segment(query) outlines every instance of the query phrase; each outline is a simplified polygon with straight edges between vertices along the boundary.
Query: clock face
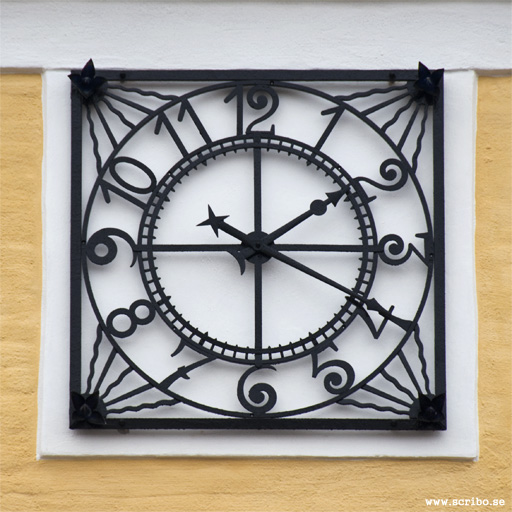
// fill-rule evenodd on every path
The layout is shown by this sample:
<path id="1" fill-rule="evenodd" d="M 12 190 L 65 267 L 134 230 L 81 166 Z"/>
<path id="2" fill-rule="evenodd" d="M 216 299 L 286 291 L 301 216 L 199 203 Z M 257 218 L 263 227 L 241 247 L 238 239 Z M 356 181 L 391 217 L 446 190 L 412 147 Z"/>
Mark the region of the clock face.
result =
<path id="1" fill-rule="evenodd" d="M 439 178 L 435 179 L 433 132 L 439 80 L 430 71 L 410 72 L 390 84 L 388 73 L 376 73 L 371 88 L 345 79 L 344 73 L 311 83 L 314 72 L 292 82 L 280 75 L 268 80 L 266 72 L 220 72 L 210 81 L 206 72 L 169 80 L 140 73 L 127 85 L 114 71 L 99 75 L 90 64 L 73 76 L 75 124 L 75 154 L 72 242 L 72 331 L 80 339 L 73 342 L 71 427 L 76 428 L 353 428 L 444 428 L 442 267 L 442 226 L 440 219 Z"/>
<path id="2" fill-rule="evenodd" d="M 331 343 L 349 324 L 356 311 L 352 298 L 366 298 L 374 275 L 377 244 L 375 229 L 365 192 L 335 161 L 303 144 L 276 136 L 248 135 L 226 139 L 201 149 L 202 162 L 208 169 L 199 169 L 195 158 L 185 158 L 169 171 L 156 187 L 141 220 L 138 245 L 141 251 L 139 264 L 146 290 L 162 319 L 190 347 L 202 353 L 243 364 L 277 363 L 300 358 Z M 194 254 L 210 252 L 225 269 L 227 283 L 238 280 L 236 292 L 210 278 L 211 267 L 204 269 L 200 260 L 194 261 Z M 309 332 L 300 317 L 313 309 L 316 296 L 312 291 L 322 292 L 324 287 L 331 288 L 332 309 L 309 315 L 316 321 L 308 326 L 315 332 Z M 246 185 L 246 192 L 229 203 L 230 216 L 238 227 L 214 213 L 209 203 L 223 205 L 221 191 L 229 188 L 237 190 Z M 296 194 L 296 204 L 303 200 L 302 211 L 290 210 L 290 219 L 282 224 L 274 220 L 276 210 L 286 211 L 291 194 Z M 250 306 L 246 315 L 233 315 L 232 295 L 238 294 Z M 204 194 L 199 173 L 209 173 L 220 193 L 211 188 Z M 186 253 L 191 272 L 187 272 L 187 287 L 180 283 L 182 253 Z M 301 295 L 295 297 L 297 272 L 306 277 Z M 200 313 L 214 308 L 218 320 L 212 327 L 212 318 L 207 323 Z M 310 191 L 292 182 L 303 174 Z M 302 324 L 304 329 L 298 339 L 289 336 Z M 177 207 L 173 207 L 174 196 L 186 195 Z M 192 305 L 187 302 L 191 289 L 195 291 Z M 316 261 L 310 266 L 304 263 L 309 257 Z M 198 223 L 208 213 L 208 221 Z M 307 223 L 314 224 L 314 230 L 308 229 Z M 291 329 L 283 328 L 283 324 L 295 327 Z M 226 243 L 218 242 L 221 235 Z"/>

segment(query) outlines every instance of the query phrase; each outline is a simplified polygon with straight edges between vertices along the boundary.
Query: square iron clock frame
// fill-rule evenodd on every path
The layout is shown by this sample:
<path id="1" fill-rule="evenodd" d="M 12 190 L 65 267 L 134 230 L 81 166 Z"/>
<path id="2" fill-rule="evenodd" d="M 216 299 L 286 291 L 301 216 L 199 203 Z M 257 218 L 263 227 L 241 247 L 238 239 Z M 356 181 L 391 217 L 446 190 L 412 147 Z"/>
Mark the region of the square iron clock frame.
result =
<path id="1" fill-rule="evenodd" d="M 70 429 L 285 429 L 446 430 L 443 118 L 443 70 L 431 71 L 421 63 L 417 70 L 354 71 L 350 70 L 96 71 L 91 59 L 82 70 L 72 72 L 71 306 Z"/>

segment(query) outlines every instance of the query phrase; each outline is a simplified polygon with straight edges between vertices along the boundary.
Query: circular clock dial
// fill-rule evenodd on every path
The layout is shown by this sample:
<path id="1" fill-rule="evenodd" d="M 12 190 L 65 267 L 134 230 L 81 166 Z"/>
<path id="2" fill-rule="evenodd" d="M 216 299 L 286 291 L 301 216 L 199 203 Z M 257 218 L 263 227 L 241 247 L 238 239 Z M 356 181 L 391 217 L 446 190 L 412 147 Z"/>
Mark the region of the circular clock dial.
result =
<path id="1" fill-rule="evenodd" d="M 255 133 L 225 139 L 206 145 L 182 160 L 161 179 L 148 202 L 140 223 L 138 245 L 141 249 L 140 268 L 145 288 L 160 316 L 184 343 L 196 351 L 229 361 L 245 364 L 274 364 L 303 357 L 322 345 L 328 345 L 351 323 L 360 299 L 367 299 L 376 269 L 377 236 L 366 192 L 337 163 L 321 152 L 298 141 L 264 133 Z M 252 314 L 251 320 L 237 319 L 246 323 L 250 336 L 234 335 L 226 338 L 201 327 L 201 320 L 182 308 L 165 268 L 180 273 L 179 262 L 169 263 L 167 256 L 185 252 L 221 255 L 230 262 L 232 274 L 252 275 L 249 294 Z M 272 270 L 277 264 L 283 269 L 309 281 L 312 286 L 336 292 L 337 307 L 334 315 L 322 318 L 321 326 L 303 333 L 295 339 L 283 341 L 275 331 L 270 336 L 266 328 L 274 310 L 271 293 L 266 293 L 268 280 L 278 279 Z M 193 232 L 193 243 L 181 243 L 166 238 L 172 226 L 180 224 L 180 212 L 175 209 L 173 215 L 168 214 L 180 191 L 192 186 L 193 177 L 200 172 L 212 176 L 234 166 L 251 175 L 249 195 L 252 201 L 244 201 L 245 217 L 211 207 L 215 197 L 214 189 L 194 201 L 200 210 L 195 218 L 201 221 L 185 228 Z M 268 221 L 269 210 L 286 201 L 293 187 L 277 190 L 278 184 L 270 190 L 262 185 L 262 176 L 270 172 L 266 167 L 270 160 L 299 173 L 315 173 L 322 177 L 323 192 L 306 199 L 302 209 L 274 225 Z M 339 268 L 348 267 L 343 282 L 330 276 L 327 268 L 333 264 Z M 336 228 L 358 235 L 344 242 L 332 230 L 334 217 Z M 303 227 L 314 223 L 317 236 L 308 236 Z M 311 254 L 325 262 L 316 266 L 310 264 Z M 216 292 L 219 302 L 227 290 L 219 288 Z M 233 321 L 226 309 L 224 322 Z M 347 254 L 356 265 L 346 265 Z M 305 294 L 303 301 L 315 301 Z"/>

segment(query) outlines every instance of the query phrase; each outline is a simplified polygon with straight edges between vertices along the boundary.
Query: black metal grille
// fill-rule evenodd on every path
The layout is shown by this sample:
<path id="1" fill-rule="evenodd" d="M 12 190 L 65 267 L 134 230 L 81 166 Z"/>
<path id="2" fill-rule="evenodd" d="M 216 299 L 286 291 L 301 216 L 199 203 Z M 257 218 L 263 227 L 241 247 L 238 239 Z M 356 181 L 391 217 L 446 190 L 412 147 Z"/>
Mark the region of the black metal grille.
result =
<path id="1" fill-rule="evenodd" d="M 214 71 L 96 71 L 92 62 L 72 75 L 71 362 L 70 428 L 329 429 L 366 429 L 441 430 L 446 429 L 444 331 L 444 223 L 442 70 L 430 71 L 421 63 L 416 71 L 250 70 Z"/>

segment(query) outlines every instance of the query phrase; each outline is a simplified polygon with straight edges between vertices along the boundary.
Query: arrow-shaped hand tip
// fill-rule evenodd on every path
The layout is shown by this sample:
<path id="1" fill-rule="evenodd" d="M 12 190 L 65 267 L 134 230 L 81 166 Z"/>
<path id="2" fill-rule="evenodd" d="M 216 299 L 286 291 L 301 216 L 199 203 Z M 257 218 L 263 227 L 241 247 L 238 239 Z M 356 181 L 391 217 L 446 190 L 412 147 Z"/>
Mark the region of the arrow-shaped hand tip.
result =
<path id="1" fill-rule="evenodd" d="M 334 192 L 330 192 L 326 193 L 327 196 L 331 203 L 335 206 L 336 206 L 339 201 L 347 191 L 347 187 L 343 187 L 339 190 Z"/>

